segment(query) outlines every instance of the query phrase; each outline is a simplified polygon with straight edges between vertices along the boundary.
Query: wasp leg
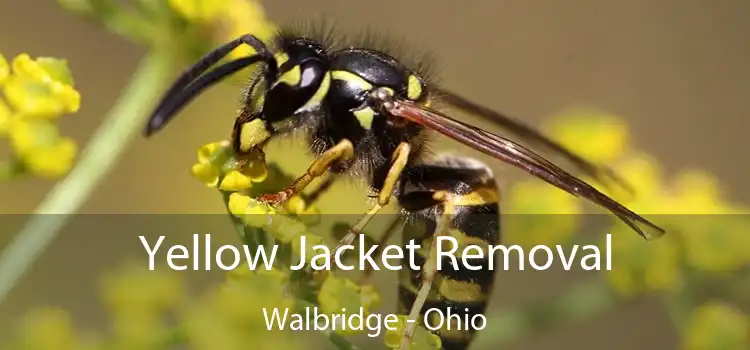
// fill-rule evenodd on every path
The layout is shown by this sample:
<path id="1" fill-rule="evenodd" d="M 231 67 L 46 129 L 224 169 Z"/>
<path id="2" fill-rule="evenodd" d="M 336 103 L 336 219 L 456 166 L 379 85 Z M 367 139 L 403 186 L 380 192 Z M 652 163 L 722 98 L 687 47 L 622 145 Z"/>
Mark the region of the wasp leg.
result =
<path id="1" fill-rule="evenodd" d="M 345 139 L 323 153 L 310 165 L 305 174 L 298 178 L 288 187 L 284 190 L 277 193 L 260 195 L 259 200 L 263 201 L 272 205 L 275 205 L 283 202 L 295 195 L 300 193 L 315 179 L 326 173 L 335 163 L 352 160 L 354 156 L 354 150 L 353 145 L 349 140 Z"/>
<path id="2" fill-rule="evenodd" d="M 334 251 L 338 250 L 342 246 L 351 244 L 354 240 L 362 231 L 372 217 L 376 214 L 385 206 L 389 203 L 394 192 L 399 179 L 408 161 L 411 150 L 409 143 L 401 143 L 394 152 L 390 166 L 381 190 L 379 191 L 377 201 L 367 212 L 349 231 L 338 243 Z"/>
<path id="3" fill-rule="evenodd" d="M 437 220 L 434 236 L 425 262 L 422 268 L 421 283 L 411 308 L 399 350 L 405 350 L 409 348 L 417 326 L 419 317 L 432 288 L 437 272 L 437 245 L 438 237 L 449 235 L 449 228 L 455 209 L 451 199 L 451 194 L 443 191 L 434 192 L 433 199 L 443 203 L 443 212 Z"/>

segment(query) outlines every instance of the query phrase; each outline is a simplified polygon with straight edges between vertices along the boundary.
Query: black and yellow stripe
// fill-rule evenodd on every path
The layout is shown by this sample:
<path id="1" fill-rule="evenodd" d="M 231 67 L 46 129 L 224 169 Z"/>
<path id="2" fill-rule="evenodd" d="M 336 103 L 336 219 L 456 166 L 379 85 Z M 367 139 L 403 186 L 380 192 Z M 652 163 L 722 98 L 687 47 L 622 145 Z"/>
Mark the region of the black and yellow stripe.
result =
<path id="1" fill-rule="evenodd" d="M 409 213 L 419 216 L 418 220 L 408 220 L 403 234 L 404 244 L 413 239 L 421 246 L 414 258 L 415 264 L 421 268 L 428 258 L 431 244 L 437 233 L 438 220 L 450 220 L 443 235 L 454 237 L 460 246 L 457 251 L 458 269 L 454 268 L 449 257 L 443 257 L 441 268 L 436 274 L 431 290 L 420 312 L 421 320 L 428 309 L 438 308 L 445 317 L 449 311 L 463 320 L 478 314 L 484 314 L 495 279 L 494 272 L 489 271 L 489 258 L 468 260 L 472 266 L 485 266 L 478 270 L 471 270 L 462 265 L 460 253 L 465 245 L 477 245 L 487 252 L 488 246 L 498 244 L 500 235 L 500 209 L 498 203 L 499 191 L 489 170 L 465 158 L 454 157 L 431 164 L 417 167 L 404 176 L 403 191 L 400 196 L 400 202 Z M 401 271 L 399 291 L 399 312 L 408 314 L 414 305 L 417 293 L 423 281 L 421 271 L 406 269 Z M 441 337 L 444 349 L 467 349 L 476 331 L 464 323 L 461 330 L 456 330 L 458 324 L 453 323 L 450 331 L 446 325 L 436 333 Z M 430 200 L 437 193 L 448 193 L 448 200 Z M 431 317 L 431 324 L 435 325 L 439 322 L 436 317 Z M 433 312 L 430 316 L 438 316 Z"/>

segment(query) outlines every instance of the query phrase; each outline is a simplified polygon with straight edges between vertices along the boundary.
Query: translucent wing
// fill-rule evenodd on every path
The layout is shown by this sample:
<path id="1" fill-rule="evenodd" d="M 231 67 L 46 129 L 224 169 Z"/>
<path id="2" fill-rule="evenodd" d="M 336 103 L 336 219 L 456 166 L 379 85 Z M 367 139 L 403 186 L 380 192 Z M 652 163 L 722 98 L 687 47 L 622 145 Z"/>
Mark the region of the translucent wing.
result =
<path id="1" fill-rule="evenodd" d="M 549 183 L 574 195 L 585 198 L 607 209 L 645 238 L 652 239 L 662 236 L 665 231 L 580 179 L 572 175 L 538 154 L 519 144 L 508 139 L 467 124 L 450 117 L 441 112 L 410 101 L 397 99 L 382 102 L 381 107 L 394 116 L 403 118 L 431 129 L 493 157 L 513 165 Z"/>
<path id="2" fill-rule="evenodd" d="M 628 191 L 632 193 L 633 189 L 628 183 L 609 168 L 603 167 L 588 161 L 570 150 L 531 127 L 517 120 L 471 101 L 459 95 L 445 89 L 437 87 L 431 88 L 438 93 L 441 101 L 446 103 L 465 112 L 469 113 L 494 123 L 510 132 L 522 140 L 540 146 L 553 153 L 560 155 L 565 158 L 578 168 L 585 174 L 606 185 L 605 179 L 609 178 Z"/>

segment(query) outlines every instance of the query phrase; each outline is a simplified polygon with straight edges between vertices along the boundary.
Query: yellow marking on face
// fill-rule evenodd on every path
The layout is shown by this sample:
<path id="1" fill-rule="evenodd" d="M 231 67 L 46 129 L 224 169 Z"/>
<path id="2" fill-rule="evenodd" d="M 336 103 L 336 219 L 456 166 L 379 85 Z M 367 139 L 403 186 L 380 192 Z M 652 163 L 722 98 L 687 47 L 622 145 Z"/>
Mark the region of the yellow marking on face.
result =
<path id="1" fill-rule="evenodd" d="M 283 83 L 290 86 L 296 86 L 300 84 L 301 78 L 301 69 L 299 65 L 296 65 L 281 75 L 274 84 L 275 85 L 280 84 L 278 83 Z"/>
<path id="2" fill-rule="evenodd" d="M 256 119 L 241 126 L 239 139 L 240 143 L 240 150 L 246 152 L 250 150 L 257 145 L 267 140 L 271 136 L 264 123 L 261 119 Z"/>
<path id="3" fill-rule="evenodd" d="M 365 90 L 369 90 L 373 89 L 373 85 L 368 82 L 363 78 L 353 73 L 346 71 L 340 70 L 336 70 L 331 72 L 333 80 L 340 80 L 359 85 L 360 89 Z"/>
<path id="4" fill-rule="evenodd" d="M 408 78 L 407 89 L 407 97 L 411 100 L 417 100 L 421 97 L 423 92 L 422 85 L 421 81 L 414 75 L 410 75 Z"/>
<path id="5" fill-rule="evenodd" d="M 287 53 L 283 52 L 279 52 L 275 54 L 274 53 L 274 58 L 275 58 L 277 62 L 277 66 L 281 66 L 282 65 L 289 60 L 289 57 Z"/>
<path id="6" fill-rule="evenodd" d="M 374 118 L 377 113 L 369 107 L 365 107 L 367 108 L 360 109 L 353 112 L 359 123 L 363 128 L 367 130 L 371 129 Z"/>
<path id="7" fill-rule="evenodd" d="M 327 94 L 330 88 L 330 83 L 331 79 L 330 74 L 325 74 L 323 80 L 313 96 L 299 109 L 302 110 L 306 110 L 312 107 L 321 103 Z"/>

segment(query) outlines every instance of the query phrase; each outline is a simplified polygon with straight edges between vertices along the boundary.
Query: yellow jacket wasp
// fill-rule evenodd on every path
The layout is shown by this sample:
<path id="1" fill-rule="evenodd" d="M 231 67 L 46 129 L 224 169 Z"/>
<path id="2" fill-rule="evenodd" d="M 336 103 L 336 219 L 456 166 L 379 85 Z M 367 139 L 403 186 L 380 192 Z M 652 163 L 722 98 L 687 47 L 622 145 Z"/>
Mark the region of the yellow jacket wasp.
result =
<path id="1" fill-rule="evenodd" d="M 385 52 L 365 45 L 336 47 L 323 38 L 284 30 L 276 37 L 274 47 L 268 47 L 253 35 L 244 35 L 208 53 L 176 80 L 153 113 L 145 129 L 146 137 L 163 128 L 185 105 L 207 88 L 231 74 L 256 63 L 262 63 L 261 71 L 252 81 L 244 96 L 244 103 L 235 122 L 232 135 L 233 148 L 238 155 L 260 152 L 267 141 L 278 136 L 301 131 L 307 135 L 311 152 L 317 157 L 305 173 L 282 192 L 260 196 L 261 200 L 277 205 L 304 190 L 314 179 L 329 172 L 364 177 L 377 195 L 377 202 L 338 244 L 350 244 L 372 217 L 394 197 L 406 213 L 429 222 L 418 244 L 439 235 L 458 234 L 495 245 L 500 239 L 499 193 L 491 171 L 482 162 L 462 156 L 427 157 L 424 149 L 427 132 L 434 131 L 523 170 L 574 195 L 585 198 L 607 209 L 646 239 L 661 237 L 663 230 L 538 154 L 513 141 L 457 120 L 430 106 L 436 100 L 495 122 L 520 138 L 565 157 L 586 175 L 599 180 L 607 177 L 620 181 L 608 170 L 590 163 L 525 125 L 428 82 L 428 76 L 417 68 L 410 67 Z M 434 245 L 420 258 L 421 271 L 405 271 L 399 291 L 402 309 L 410 309 L 410 319 L 415 319 L 429 308 L 437 308 L 466 317 L 484 313 L 488 295 L 494 282 L 493 274 L 486 270 L 435 271 L 435 249 Z M 438 332 L 445 349 L 466 349 L 473 336 L 473 331 L 454 332 L 443 330 Z M 254 48 L 255 54 L 224 63 L 208 71 L 232 50 L 243 44 Z M 402 348 L 409 344 L 415 325 L 412 321 L 404 334 Z M 430 293 L 435 281 L 438 293 Z"/>

